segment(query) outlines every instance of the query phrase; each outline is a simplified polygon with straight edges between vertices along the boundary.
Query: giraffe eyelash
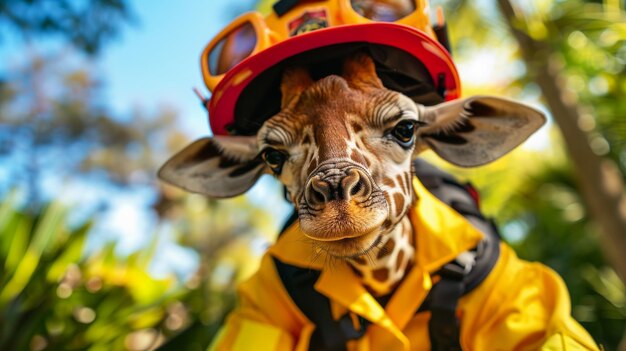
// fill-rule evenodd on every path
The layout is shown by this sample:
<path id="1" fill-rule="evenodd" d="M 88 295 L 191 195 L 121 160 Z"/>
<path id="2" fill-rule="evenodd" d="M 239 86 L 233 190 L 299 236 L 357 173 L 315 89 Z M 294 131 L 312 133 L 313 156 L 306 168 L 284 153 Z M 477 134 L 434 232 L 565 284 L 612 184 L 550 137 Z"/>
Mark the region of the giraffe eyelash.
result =
<path id="1" fill-rule="evenodd" d="M 383 121 L 383 125 L 388 125 L 397 123 L 397 122 L 405 116 L 405 111 L 399 111 L 399 112 L 393 115 L 389 118 L 387 118 Z"/>

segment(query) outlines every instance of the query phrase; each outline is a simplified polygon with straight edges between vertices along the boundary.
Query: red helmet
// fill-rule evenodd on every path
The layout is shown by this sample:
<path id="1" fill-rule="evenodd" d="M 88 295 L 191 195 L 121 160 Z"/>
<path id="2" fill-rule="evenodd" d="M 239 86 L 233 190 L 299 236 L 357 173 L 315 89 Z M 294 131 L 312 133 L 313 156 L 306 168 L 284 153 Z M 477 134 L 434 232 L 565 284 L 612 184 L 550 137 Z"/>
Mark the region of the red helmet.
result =
<path id="1" fill-rule="evenodd" d="M 211 129 L 215 135 L 237 134 L 252 135 L 259 129 L 263 122 L 280 110 L 280 82 L 282 71 L 286 65 L 303 65 L 309 67 L 314 79 L 338 72 L 342 58 L 354 51 L 367 51 L 374 60 L 379 77 L 387 88 L 399 91 L 420 103 L 428 105 L 458 98 L 460 94 L 460 83 L 456 68 L 448 52 L 438 41 L 429 21 L 427 0 L 281 0 L 275 4 L 273 13 L 265 18 L 257 12 L 246 13 L 232 22 L 207 45 L 200 58 L 204 80 L 212 95 L 207 104 Z"/>

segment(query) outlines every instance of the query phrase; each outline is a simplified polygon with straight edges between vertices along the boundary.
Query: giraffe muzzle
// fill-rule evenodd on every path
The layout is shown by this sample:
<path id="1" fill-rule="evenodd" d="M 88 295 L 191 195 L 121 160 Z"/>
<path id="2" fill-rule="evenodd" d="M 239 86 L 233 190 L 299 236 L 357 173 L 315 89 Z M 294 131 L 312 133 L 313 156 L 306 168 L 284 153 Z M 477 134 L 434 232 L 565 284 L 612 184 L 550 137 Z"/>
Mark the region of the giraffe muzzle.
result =
<path id="1" fill-rule="evenodd" d="M 309 177 L 302 197 L 300 201 L 299 216 L 301 229 L 306 236 L 324 245 L 330 251 L 336 252 L 338 247 L 343 247 L 363 249 L 362 246 L 368 246 L 375 239 L 388 215 L 388 207 L 382 192 L 376 185 L 368 171 L 359 165 L 349 162 L 332 160 L 320 165 Z"/>
<path id="2" fill-rule="evenodd" d="M 372 196 L 373 182 L 370 176 L 358 168 L 354 167 L 343 172 L 335 170 L 331 170 L 328 174 L 317 174 L 309 179 L 304 195 L 307 203 L 310 208 L 319 210 L 324 208 L 327 204 L 333 201 L 341 201 L 362 203 L 368 200 Z"/>

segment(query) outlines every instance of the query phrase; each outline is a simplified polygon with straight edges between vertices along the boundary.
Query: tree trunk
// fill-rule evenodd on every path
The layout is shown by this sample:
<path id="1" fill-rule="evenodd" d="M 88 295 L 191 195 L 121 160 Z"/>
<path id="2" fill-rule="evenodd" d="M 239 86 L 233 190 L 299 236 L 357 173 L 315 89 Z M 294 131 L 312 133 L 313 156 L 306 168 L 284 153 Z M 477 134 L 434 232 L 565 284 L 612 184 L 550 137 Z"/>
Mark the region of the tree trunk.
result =
<path id="1" fill-rule="evenodd" d="M 497 0 L 500 10 L 518 45 L 531 77 L 539 86 L 556 123 L 560 129 L 575 170 L 575 176 L 587 209 L 601 231 L 600 243 L 605 255 L 623 282 L 626 282 L 626 200 L 622 175 L 616 165 L 609 159 L 603 158 L 595 154 L 590 147 L 587 134 L 577 126 L 580 114 L 575 101 L 562 90 L 558 84 L 563 81 L 555 64 L 550 64 L 552 53 L 548 45 L 532 38 L 517 25 L 522 19 L 517 16 L 510 0 Z M 620 346 L 620 351 L 626 351 L 626 334 Z"/>

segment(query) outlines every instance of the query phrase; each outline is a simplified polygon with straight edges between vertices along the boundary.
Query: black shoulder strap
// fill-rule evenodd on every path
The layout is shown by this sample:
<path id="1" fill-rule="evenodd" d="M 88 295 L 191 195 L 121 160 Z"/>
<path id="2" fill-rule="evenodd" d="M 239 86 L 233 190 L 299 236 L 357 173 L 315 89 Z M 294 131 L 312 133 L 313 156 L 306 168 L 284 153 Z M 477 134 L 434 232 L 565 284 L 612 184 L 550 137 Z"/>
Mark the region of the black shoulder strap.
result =
<path id="1" fill-rule="evenodd" d="M 479 285 L 488 275 L 497 262 L 499 255 L 499 235 L 493 222 L 485 218 L 480 211 L 477 191 L 469 184 L 461 184 L 453 176 L 436 168 L 424 161 L 417 159 L 414 164 L 414 173 L 431 193 L 458 212 L 486 235 L 476 248 L 460 255 L 453 261 L 445 265 L 436 274 L 442 278 L 435 284 L 417 312 L 431 311 L 431 318 L 429 322 L 429 334 L 432 350 L 443 351 L 461 350 L 460 343 L 460 323 L 456 315 L 458 300 Z M 293 301 L 316 327 L 311 337 L 309 350 L 334 351 L 344 351 L 349 340 L 357 339 L 363 336 L 370 322 L 364 319 L 360 320 L 360 330 L 356 330 L 348 313 L 337 320 L 332 319 L 329 299 L 314 289 L 314 285 L 319 277 L 319 271 L 293 266 L 282 262 L 275 258 L 274 263 L 282 282 Z M 294 212 L 285 225 L 283 231 L 287 229 L 297 218 Z"/>
<path id="2" fill-rule="evenodd" d="M 461 255 L 455 260 L 449 263 L 455 265 L 463 267 L 466 272 L 463 277 L 464 290 L 462 294 L 467 294 L 482 282 L 488 275 L 499 258 L 500 252 L 500 236 L 497 228 L 493 221 L 484 217 L 480 210 L 480 205 L 476 189 L 469 183 L 461 184 L 451 175 L 431 165 L 425 161 L 418 159 L 414 163 L 415 174 L 426 188 L 436 197 L 462 215 L 475 227 L 484 234 L 483 240 L 472 250 Z"/>
<path id="3" fill-rule="evenodd" d="M 361 324 L 361 330 L 355 330 L 350 314 L 346 314 L 338 320 L 332 319 L 330 303 L 328 298 L 315 290 L 313 287 L 320 275 L 319 271 L 310 269 L 306 269 L 286 264 L 275 258 L 273 259 L 278 273 L 286 290 L 294 302 L 303 313 L 316 327 L 310 339 L 309 350 L 330 351 L 345 351 L 347 342 L 362 337 L 366 330 L 368 323 L 363 319 L 360 320 Z"/>
<path id="4" fill-rule="evenodd" d="M 427 189 L 435 196 L 461 214 L 471 223 L 485 234 L 484 238 L 475 249 L 459 255 L 455 260 L 444 265 L 435 275 L 439 275 L 441 279 L 432 289 L 424 302 L 420 307 L 420 311 L 431 310 L 431 317 L 429 324 L 429 334 L 432 350 L 451 351 L 461 350 L 460 341 L 460 322 L 456 314 L 459 299 L 479 285 L 489 274 L 497 262 L 500 253 L 499 246 L 500 238 L 496 227 L 491 220 L 486 219 L 480 211 L 480 204 L 476 191 L 470 183 L 462 184 L 449 174 L 438 169 L 422 160 L 418 159 L 414 162 L 414 170 L 416 175 Z"/>

